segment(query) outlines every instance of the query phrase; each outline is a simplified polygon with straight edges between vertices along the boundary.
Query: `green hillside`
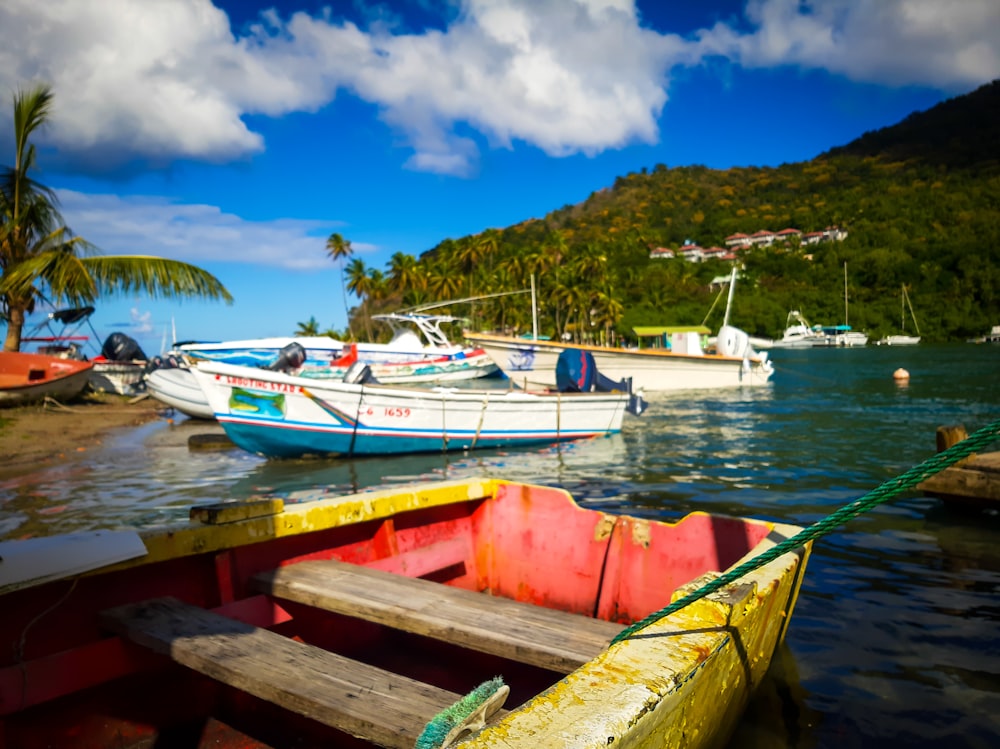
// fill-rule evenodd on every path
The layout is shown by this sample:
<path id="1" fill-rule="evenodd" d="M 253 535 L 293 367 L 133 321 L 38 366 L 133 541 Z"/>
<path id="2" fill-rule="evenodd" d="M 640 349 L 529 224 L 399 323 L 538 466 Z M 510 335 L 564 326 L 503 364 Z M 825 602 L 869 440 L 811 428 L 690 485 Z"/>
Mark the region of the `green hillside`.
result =
<path id="1" fill-rule="evenodd" d="M 850 325 L 877 338 L 900 328 L 900 287 L 906 285 L 925 341 L 962 340 L 1000 323 L 1000 165 L 996 143 L 1000 142 L 1000 82 L 995 82 L 804 162 L 769 168 L 709 169 L 703 166 L 669 167 L 659 164 L 621 177 L 580 204 L 563 206 L 538 219 L 468 237 L 446 240 L 416 259 L 398 253 L 384 270 L 369 269 L 355 259 L 347 277 L 365 301 L 353 314 L 356 335 L 371 312 L 449 299 L 527 288 L 535 274 L 543 333 L 608 341 L 630 336 L 633 325 L 702 324 L 718 293 L 711 280 L 728 274 L 733 262 L 713 259 L 702 263 L 650 257 L 652 248 L 679 249 L 687 240 L 704 248 L 723 246 L 731 234 L 793 228 L 809 234 L 835 226 L 847 231 L 846 239 L 802 246 L 798 240 L 739 252 L 737 262 L 742 266 L 731 321 L 754 335 L 780 336 L 789 309 L 800 309 L 812 323 L 834 324 L 844 322 L 844 266 L 848 277 Z M 471 317 L 476 328 L 530 330 L 530 305 L 526 296 L 498 298 L 450 310 Z M 721 321 L 721 302 L 707 322 L 715 329 Z"/>

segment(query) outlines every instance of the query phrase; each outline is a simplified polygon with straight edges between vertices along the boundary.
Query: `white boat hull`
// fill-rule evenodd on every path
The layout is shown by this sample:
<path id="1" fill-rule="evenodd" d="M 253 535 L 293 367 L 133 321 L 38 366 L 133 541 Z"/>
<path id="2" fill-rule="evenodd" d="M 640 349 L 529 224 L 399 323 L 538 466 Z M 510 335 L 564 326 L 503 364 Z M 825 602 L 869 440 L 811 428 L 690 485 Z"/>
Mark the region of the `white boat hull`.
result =
<path id="1" fill-rule="evenodd" d="M 898 335 L 891 335 L 879 342 L 885 344 L 883 345 L 895 346 L 918 345 L 921 339 L 921 336 Z"/>
<path id="2" fill-rule="evenodd" d="M 426 452 L 538 444 L 618 433 L 630 398 L 629 393 L 542 393 L 500 389 L 412 388 L 306 379 L 276 372 L 203 361 L 192 370 L 216 417 L 234 443 L 248 451 L 272 457 L 296 457 L 308 454 L 368 455 Z"/>
<path id="3" fill-rule="evenodd" d="M 481 334 L 466 334 L 466 338 L 475 345 L 485 350 L 510 379 L 519 385 L 537 385 L 551 388 L 556 384 L 555 369 L 559 353 L 567 348 L 577 348 L 590 352 L 600 373 L 613 380 L 631 378 L 634 391 L 659 392 L 714 389 L 744 386 L 761 386 L 767 384 L 773 372 L 773 365 L 762 356 L 746 359 L 734 356 L 679 354 L 657 349 L 634 350 L 578 345 L 563 345 L 546 341 L 534 341 Z"/>
<path id="4" fill-rule="evenodd" d="M 184 414 L 194 418 L 209 419 L 215 418 L 207 399 L 196 379 L 189 369 L 182 367 L 156 369 L 146 375 L 146 389 L 154 398 Z"/>

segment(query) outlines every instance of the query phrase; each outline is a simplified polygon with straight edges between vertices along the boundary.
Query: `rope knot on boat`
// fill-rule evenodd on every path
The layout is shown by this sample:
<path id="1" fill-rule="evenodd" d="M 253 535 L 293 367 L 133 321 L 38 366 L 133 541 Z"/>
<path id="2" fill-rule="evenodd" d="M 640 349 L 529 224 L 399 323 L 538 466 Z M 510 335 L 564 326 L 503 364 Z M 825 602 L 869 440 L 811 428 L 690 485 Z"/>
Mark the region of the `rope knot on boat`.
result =
<path id="1" fill-rule="evenodd" d="M 427 725 L 415 743 L 415 749 L 444 749 L 455 742 L 466 733 L 474 733 L 481 730 L 495 713 L 500 710 L 511 690 L 504 683 L 502 677 L 498 676 L 484 682 L 451 706 L 436 715 Z"/>

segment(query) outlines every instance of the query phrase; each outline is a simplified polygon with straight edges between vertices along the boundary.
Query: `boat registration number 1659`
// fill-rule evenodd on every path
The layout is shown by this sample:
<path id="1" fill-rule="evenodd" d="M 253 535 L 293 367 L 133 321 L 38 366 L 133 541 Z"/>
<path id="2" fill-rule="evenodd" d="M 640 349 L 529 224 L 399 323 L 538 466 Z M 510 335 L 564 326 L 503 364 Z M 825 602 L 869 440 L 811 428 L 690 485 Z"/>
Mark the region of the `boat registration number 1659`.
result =
<path id="1" fill-rule="evenodd" d="M 411 414 L 411 410 L 409 408 L 401 407 L 386 407 L 378 409 L 369 406 L 365 411 L 366 416 L 373 416 L 377 414 L 388 417 L 401 418 L 409 418 Z"/>

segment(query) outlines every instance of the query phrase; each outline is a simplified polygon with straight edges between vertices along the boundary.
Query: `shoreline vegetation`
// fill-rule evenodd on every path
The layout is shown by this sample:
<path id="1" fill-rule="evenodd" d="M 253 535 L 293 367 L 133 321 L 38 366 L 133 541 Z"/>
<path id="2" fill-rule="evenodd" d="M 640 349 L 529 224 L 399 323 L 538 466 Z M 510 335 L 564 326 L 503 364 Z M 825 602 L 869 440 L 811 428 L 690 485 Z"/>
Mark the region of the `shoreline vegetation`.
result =
<path id="1" fill-rule="evenodd" d="M 162 417 L 167 411 L 167 407 L 150 397 L 137 400 L 115 395 L 89 393 L 63 404 L 52 401 L 0 409 L 0 479 L 10 478 L 61 463 L 74 461 L 88 456 L 115 437 L 120 430 L 137 427 Z"/>

